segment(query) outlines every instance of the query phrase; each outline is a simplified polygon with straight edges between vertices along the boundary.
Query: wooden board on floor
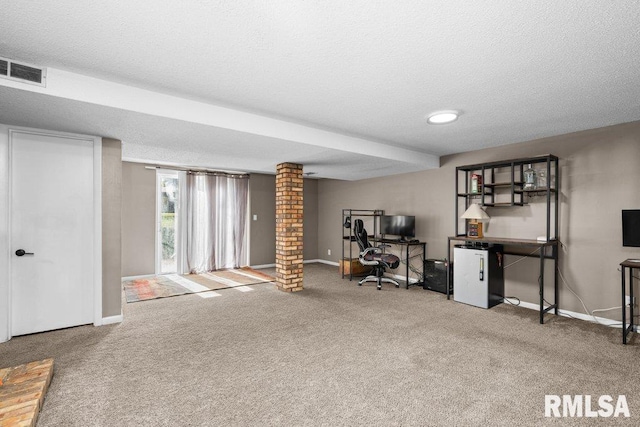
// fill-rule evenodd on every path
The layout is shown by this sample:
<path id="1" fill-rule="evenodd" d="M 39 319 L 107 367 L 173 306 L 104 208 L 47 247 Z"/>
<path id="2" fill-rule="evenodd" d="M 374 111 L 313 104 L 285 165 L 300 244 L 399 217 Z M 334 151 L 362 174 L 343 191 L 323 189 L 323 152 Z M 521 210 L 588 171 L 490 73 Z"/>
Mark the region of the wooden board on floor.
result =
<path id="1" fill-rule="evenodd" d="M 53 359 L 45 359 L 45 360 L 33 362 L 18 366 L 0 369 L 0 426 L 23 426 L 34 427 L 52 377 L 54 363 Z"/>

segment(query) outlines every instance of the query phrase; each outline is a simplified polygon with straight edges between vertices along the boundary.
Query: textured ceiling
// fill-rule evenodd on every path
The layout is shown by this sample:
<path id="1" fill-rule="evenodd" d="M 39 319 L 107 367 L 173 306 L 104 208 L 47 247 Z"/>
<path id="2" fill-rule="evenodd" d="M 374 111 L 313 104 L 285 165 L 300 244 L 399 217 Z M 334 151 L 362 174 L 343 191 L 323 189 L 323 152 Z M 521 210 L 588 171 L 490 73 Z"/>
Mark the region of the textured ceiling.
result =
<path id="1" fill-rule="evenodd" d="M 599 127 L 640 119 L 640 2 L 595 0 L 514 2 L 509 0 L 473 2 L 404 0 L 400 2 L 342 1 L 218 1 L 214 2 L 100 1 L 11 2 L 0 0 L 3 28 L 0 34 L 0 56 L 249 112 L 437 156 Z M 5 89 L 0 100 L 0 121 L 19 120 L 27 125 L 40 126 L 44 121 L 62 130 L 79 130 L 123 139 L 125 157 L 161 161 L 186 162 L 208 162 L 202 166 L 224 167 L 227 159 L 244 158 L 246 167 L 234 168 L 273 172 L 273 165 L 282 161 L 317 162 L 321 176 L 353 179 L 420 169 L 419 165 L 386 160 L 374 151 L 360 155 L 289 141 L 141 114 Z M 427 126 L 424 116 L 440 109 L 461 110 L 459 121 L 447 126 Z M 34 98 L 39 98 L 40 117 L 29 117 L 26 107 L 33 108 Z M 13 102 L 11 112 L 7 109 L 9 96 Z M 225 163 L 215 161 L 222 152 Z M 219 141 L 232 141 L 224 148 Z"/>

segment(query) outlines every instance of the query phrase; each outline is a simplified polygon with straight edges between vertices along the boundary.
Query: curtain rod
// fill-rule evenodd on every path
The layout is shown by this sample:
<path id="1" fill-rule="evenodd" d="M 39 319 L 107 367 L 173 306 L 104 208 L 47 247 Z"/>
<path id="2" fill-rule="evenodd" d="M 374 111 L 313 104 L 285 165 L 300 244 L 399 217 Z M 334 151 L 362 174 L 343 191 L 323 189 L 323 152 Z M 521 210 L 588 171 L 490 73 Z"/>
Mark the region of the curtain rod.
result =
<path id="1" fill-rule="evenodd" d="M 191 174 L 204 174 L 218 176 L 227 176 L 235 178 L 243 178 L 251 176 L 249 173 L 243 173 L 219 171 L 214 170 L 204 169 L 185 168 L 174 166 L 157 165 L 155 166 L 145 166 L 145 169 L 150 169 L 152 170 L 163 169 L 180 171 L 184 171 Z"/>

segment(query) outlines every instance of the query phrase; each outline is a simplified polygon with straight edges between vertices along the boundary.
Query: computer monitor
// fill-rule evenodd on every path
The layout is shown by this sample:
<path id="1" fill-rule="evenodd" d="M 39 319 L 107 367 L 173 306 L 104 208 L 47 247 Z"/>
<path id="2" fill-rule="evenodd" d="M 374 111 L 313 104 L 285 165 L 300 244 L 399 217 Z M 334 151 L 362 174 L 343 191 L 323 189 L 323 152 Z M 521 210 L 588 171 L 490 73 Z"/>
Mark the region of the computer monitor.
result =
<path id="1" fill-rule="evenodd" d="M 385 235 L 391 235 L 400 236 L 401 238 L 410 237 L 415 237 L 415 216 L 385 215 L 380 218 L 381 233 Z"/>
<path id="2" fill-rule="evenodd" d="M 636 210 L 622 210 L 622 226 L 623 242 L 623 246 L 634 247 L 640 247 L 640 209 Z"/>

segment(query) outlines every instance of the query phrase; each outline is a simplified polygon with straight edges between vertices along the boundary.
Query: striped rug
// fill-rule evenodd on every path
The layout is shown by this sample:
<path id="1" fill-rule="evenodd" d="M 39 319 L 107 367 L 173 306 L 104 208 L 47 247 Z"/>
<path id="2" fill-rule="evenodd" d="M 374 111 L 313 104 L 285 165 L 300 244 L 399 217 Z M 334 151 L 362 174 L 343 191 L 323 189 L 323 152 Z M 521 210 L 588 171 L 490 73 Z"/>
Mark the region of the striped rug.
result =
<path id="1" fill-rule="evenodd" d="M 230 288 L 240 287 L 276 281 L 273 277 L 248 267 L 235 269 L 220 270 L 206 273 L 181 275 L 173 274 L 136 279 L 128 281 L 123 281 L 123 287 L 127 303 L 181 295 L 197 293 Z"/>

